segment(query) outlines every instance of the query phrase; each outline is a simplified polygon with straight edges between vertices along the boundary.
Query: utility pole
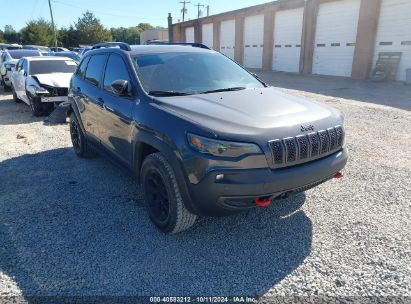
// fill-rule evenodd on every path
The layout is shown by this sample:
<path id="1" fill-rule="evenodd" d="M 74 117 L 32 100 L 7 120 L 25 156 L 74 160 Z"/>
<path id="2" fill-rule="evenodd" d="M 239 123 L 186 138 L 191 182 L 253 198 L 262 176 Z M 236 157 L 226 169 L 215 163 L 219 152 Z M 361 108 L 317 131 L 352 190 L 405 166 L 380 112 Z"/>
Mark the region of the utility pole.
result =
<path id="1" fill-rule="evenodd" d="M 54 33 L 54 37 L 55 51 L 57 51 L 57 36 L 56 29 L 53 16 L 51 4 L 51 0 L 48 0 L 48 1 L 50 12 L 52 25 Z"/>
<path id="2" fill-rule="evenodd" d="M 210 5 L 208 5 L 206 6 L 207 12 L 207 18 L 209 15 Z"/>
<path id="3" fill-rule="evenodd" d="M 182 15 L 182 22 L 186 21 L 185 20 L 185 14 L 187 10 L 186 9 L 186 4 L 191 3 L 190 1 L 181 1 L 178 3 L 182 3 L 183 4 Z"/>
<path id="4" fill-rule="evenodd" d="M 194 6 L 197 6 L 198 12 L 198 19 L 200 18 L 200 14 L 201 10 L 200 12 L 200 7 L 204 7 L 205 6 L 199 3 L 196 5 Z"/>

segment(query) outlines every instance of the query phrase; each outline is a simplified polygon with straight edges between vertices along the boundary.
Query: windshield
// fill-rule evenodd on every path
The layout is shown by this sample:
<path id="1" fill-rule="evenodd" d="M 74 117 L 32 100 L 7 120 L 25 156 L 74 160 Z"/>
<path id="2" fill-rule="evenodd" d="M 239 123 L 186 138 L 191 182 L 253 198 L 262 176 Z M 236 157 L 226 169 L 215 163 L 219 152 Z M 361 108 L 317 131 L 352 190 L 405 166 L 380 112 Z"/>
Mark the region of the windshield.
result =
<path id="1" fill-rule="evenodd" d="M 135 56 L 134 61 L 138 73 L 144 89 L 148 92 L 171 92 L 185 94 L 195 94 L 206 93 L 214 91 L 229 89 L 259 88 L 264 87 L 262 83 L 238 65 L 220 53 L 212 53 L 176 52 L 172 53 L 146 54 Z"/>
<path id="2" fill-rule="evenodd" d="M 14 59 L 19 59 L 23 57 L 38 56 L 40 56 L 40 52 L 32 50 L 24 50 L 18 49 L 20 50 L 10 50 L 9 52 L 10 56 Z"/>
<path id="3" fill-rule="evenodd" d="M 74 73 L 77 67 L 77 65 L 74 61 L 70 60 L 40 60 L 38 61 L 30 61 L 30 74 L 33 75 L 39 74 L 62 73 Z"/>

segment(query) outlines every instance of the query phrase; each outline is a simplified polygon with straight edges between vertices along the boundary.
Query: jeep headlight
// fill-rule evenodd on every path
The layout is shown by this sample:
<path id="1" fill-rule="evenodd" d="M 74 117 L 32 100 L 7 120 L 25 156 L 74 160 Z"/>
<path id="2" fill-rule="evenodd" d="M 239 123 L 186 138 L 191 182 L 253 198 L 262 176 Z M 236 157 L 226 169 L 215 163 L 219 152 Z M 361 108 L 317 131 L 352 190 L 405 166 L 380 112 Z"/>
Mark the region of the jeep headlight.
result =
<path id="1" fill-rule="evenodd" d="M 239 157 L 243 155 L 250 154 L 258 154 L 262 153 L 261 149 L 257 145 L 249 143 L 244 143 L 218 140 L 207 138 L 200 136 L 192 134 L 188 134 L 187 136 L 190 147 L 196 151 L 206 154 L 222 157 Z"/>

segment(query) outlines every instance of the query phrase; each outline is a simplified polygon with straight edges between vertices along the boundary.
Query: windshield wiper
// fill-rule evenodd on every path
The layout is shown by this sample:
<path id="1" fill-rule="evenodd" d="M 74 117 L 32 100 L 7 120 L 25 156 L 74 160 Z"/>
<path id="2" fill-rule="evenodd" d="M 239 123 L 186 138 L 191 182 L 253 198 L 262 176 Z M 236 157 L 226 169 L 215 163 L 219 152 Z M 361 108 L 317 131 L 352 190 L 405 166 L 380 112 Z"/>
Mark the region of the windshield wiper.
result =
<path id="1" fill-rule="evenodd" d="M 149 93 L 147 94 L 160 97 L 175 96 L 183 96 L 192 95 L 189 93 L 180 92 L 174 91 L 149 91 Z"/>
<path id="2" fill-rule="evenodd" d="M 243 90 L 247 88 L 245 87 L 233 87 L 229 88 L 224 88 L 212 90 L 206 91 L 199 93 L 200 94 L 216 93 L 219 92 L 236 91 Z"/>

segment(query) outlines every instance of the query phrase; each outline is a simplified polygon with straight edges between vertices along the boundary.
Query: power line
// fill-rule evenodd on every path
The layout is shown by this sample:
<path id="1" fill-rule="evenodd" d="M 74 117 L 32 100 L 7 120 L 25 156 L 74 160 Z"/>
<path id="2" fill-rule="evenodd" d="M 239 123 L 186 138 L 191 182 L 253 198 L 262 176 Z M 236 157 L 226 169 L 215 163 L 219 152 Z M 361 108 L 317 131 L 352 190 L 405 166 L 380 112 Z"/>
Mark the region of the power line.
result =
<path id="1" fill-rule="evenodd" d="M 33 16 L 38 3 L 38 0 L 36 0 L 34 4 L 34 6 L 32 10 L 32 12 L 30 18 L 31 19 L 33 19 Z"/>
<path id="2" fill-rule="evenodd" d="M 108 16 L 124 18 L 128 18 L 138 20 L 162 20 L 165 18 L 136 18 L 135 16 L 127 15 L 120 15 L 102 12 L 101 11 L 97 11 L 93 9 L 92 12 L 95 13 Z M 60 1 L 55 0 L 54 2 L 62 5 L 67 6 L 78 9 L 84 11 L 85 9 L 86 8 L 82 7 L 67 3 Z"/>
<path id="3" fill-rule="evenodd" d="M 197 6 L 198 13 L 197 18 L 199 19 L 200 18 L 200 14 L 201 12 L 200 7 L 204 7 L 204 5 L 199 3 L 196 5 L 193 6 Z"/>
<path id="4" fill-rule="evenodd" d="M 185 19 L 185 14 L 187 10 L 186 8 L 186 4 L 191 3 L 190 1 L 181 1 L 178 3 L 182 3 L 183 4 L 182 15 L 182 20 L 184 23 Z"/>

